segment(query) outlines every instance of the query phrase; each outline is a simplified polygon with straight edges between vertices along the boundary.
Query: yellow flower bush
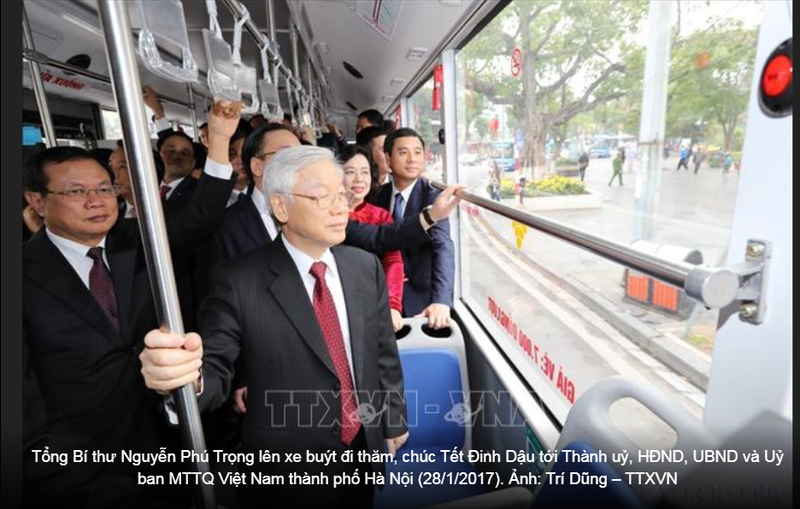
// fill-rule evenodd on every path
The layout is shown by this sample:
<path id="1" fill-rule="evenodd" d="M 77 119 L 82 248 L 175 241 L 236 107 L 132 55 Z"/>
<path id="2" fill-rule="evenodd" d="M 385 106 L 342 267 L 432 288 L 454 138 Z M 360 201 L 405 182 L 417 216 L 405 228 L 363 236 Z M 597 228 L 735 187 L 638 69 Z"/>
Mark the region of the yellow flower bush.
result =
<path id="1" fill-rule="evenodd" d="M 536 183 L 537 190 L 543 193 L 561 195 L 568 195 L 581 194 L 585 193 L 585 184 L 576 178 L 557 175 L 552 175 Z"/>

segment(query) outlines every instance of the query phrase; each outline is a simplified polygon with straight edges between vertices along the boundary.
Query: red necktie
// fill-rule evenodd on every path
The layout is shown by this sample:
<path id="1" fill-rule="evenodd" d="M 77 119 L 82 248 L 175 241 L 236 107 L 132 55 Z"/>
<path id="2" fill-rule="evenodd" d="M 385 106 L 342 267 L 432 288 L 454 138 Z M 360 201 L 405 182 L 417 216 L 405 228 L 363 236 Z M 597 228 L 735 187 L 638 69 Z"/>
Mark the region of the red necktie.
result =
<path id="1" fill-rule="evenodd" d="M 171 189 L 170 186 L 166 185 L 161 185 L 160 190 L 160 196 L 162 201 L 165 202 L 167 199 L 167 195 Z"/>
<path id="2" fill-rule="evenodd" d="M 343 443 L 350 445 L 358 432 L 360 425 L 355 394 L 340 324 L 334 301 L 325 281 L 325 275 L 326 265 L 322 262 L 315 262 L 309 271 L 316 281 L 313 293 L 313 305 L 320 328 L 337 373 L 341 389 L 340 396 L 342 421 L 341 438 Z"/>
<path id="3" fill-rule="evenodd" d="M 89 249 L 87 256 L 92 259 L 94 263 L 89 276 L 89 285 L 90 291 L 102 309 L 116 331 L 120 332 L 117 302 L 112 279 L 109 271 L 104 262 L 102 254 L 103 248 L 98 246 Z"/>

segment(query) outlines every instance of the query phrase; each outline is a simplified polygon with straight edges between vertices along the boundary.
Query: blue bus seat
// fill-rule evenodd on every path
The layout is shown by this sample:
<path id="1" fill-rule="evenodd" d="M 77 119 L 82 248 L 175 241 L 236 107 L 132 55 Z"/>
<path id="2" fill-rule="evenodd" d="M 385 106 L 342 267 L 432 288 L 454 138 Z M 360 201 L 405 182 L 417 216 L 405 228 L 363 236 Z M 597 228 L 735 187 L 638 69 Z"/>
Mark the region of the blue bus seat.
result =
<path id="1" fill-rule="evenodd" d="M 388 509 L 397 508 L 410 509 L 449 502 L 481 494 L 485 490 L 479 485 L 445 483 L 420 487 L 420 479 L 430 474 L 449 475 L 453 479 L 475 470 L 469 462 L 443 462 L 441 450 L 456 451 L 468 451 L 471 437 L 466 359 L 463 340 L 456 324 L 452 324 L 450 332 L 442 337 L 433 337 L 422 328 L 427 319 L 407 319 L 406 323 L 411 329 L 408 335 L 398 341 L 398 349 L 403 370 L 405 393 L 408 412 L 409 441 L 396 453 L 395 460 L 386 464 L 386 485 L 382 491 L 375 490 L 375 509 Z M 391 475 L 406 475 L 414 480 L 410 485 L 390 484 Z M 424 453 L 434 453 L 435 462 L 403 461 Z"/>

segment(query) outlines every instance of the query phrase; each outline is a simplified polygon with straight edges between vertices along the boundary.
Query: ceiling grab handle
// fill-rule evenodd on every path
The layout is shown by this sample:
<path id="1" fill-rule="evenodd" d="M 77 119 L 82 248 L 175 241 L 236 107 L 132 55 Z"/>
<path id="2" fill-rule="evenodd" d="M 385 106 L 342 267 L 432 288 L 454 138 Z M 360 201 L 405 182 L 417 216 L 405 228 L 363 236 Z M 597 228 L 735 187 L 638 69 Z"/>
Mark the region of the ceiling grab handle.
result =
<path id="1" fill-rule="evenodd" d="M 244 24 L 248 22 L 250 18 L 249 11 L 242 5 L 241 7 L 242 13 L 234 28 L 232 58 L 236 81 L 240 91 L 241 97 L 245 104 L 241 112 L 244 115 L 253 115 L 260 112 L 260 104 L 258 92 L 256 68 L 244 65 L 241 60 L 241 47 L 242 31 Z"/>
<path id="2" fill-rule="evenodd" d="M 290 114 L 292 118 L 293 123 L 296 123 L 297 103 L 294 101 L 293 96 L 294 92 L 291 78 L 292 74 L 291 70 L 287 69 L 284 75 L 285 80 L 286 92 Z"/>
<path id="3" fill-rule="evenodd" d="M 280 122 L 283 117 L 283 111 L 281 107 L 277 83 L 271 79 L 270 74 L 267 53 L 270 41 L 261 48 L 261 59 L 263 71 L 263 79 L 258 81 L 258 88 L 261 105 L 261 114 L 267 119 L 271 121 Z"/>
<path id="4" fill-rule="evenodd" d="M 225 42 L 217 17 L 216 0 L 206 0 L 206 5 L 209 15 L 209 28 L 202 31 L 204 46 L 208 68 L 207 72 L 209 89 L 214 97 L 214 101 L 221 99 L 236 101 L 241 100 L 241 94 L 236 79 L 236 71 L 234 67 L 231 46 Z"/>
<path id="5" fill-rule="evenodd" d="M 154 74 L 171 81 L 182 83 L 195 83 L 198 78 L 198 67 L 191 50 L 182 3 L 178 0 L 163 0 L 159 2 L 146 2 L 142 0 L 135 0 L 141 24 L 138 42 L 138 52 L 146 68 Z M 180 49 L 181 59 L 181 65 L 174 64 L 161 57 L 159 46 L 166 47 L 172 46 Z"/>

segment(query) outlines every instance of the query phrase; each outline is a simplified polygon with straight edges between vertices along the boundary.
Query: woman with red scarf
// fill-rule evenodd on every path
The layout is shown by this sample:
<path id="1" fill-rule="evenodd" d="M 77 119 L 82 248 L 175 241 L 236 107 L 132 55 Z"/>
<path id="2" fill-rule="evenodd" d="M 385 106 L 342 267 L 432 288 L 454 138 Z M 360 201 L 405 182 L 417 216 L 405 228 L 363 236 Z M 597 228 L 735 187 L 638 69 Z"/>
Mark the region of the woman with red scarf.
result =
<path id="1" fill-rule="evenodd" d="M 349 219 L 371 224 L 383 224 L 392 222 L 392 218 L 388 211 L 369 203 L 377 194 L 377 167 L 366 150 L 358 146 L 349 145 L 339 152 L 339 160 L 342 164 L 344 173 L 344 186 L 350 200 L 349 204 L 350 208 Z M 403 327 L 402 308 L 404 273 L 402 256 L 399 251 L 390 251 L 382 254 L 381 258 L 386 278 L 392 321 L 395 332 Z"/>

